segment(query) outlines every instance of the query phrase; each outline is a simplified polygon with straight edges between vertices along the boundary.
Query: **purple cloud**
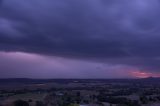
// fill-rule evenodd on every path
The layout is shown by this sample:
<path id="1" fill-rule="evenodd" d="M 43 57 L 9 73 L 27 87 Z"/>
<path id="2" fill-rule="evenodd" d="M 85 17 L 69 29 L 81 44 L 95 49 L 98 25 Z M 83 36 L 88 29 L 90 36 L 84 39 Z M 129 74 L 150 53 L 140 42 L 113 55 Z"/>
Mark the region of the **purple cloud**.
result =
<path id="1" fill-rule="evenodd" d="M 92 66 L 103 63 L 107 65 L 107 70 L 111 70 L 108 65 L 114 66 L 119 68 L 119 70 L 124 69 L 123 66 L 135 69 L 152 72 L 158 72 L 160 68 L 160 49 L 159 51 L 160 44 L 159 40 L 160 40 L 159 34 L 160 22 L 158 21 L 160 17 L 160 4 L 159 0 L 134 0 L 130 1 L 126 0 L 87 0 L 83 1 L 73 0 L 35 0 L 13 0 L 15 1 L 8 0 L 0 1 L 0 51 L 4 52 L 4 51 L 11 52 L 11 54 L 17 54 L 14 52 L 18 52 L 18 54 L 10 57 L 14 57 L 18 56 L 18 60 L 14 63 L 10 62 L 9 65 L 14 66 L 16 70 L 22 70 L 22 67 L 18 67 L 18 63 L 25 67 L 26 64 L 34 68 L 28 70 L 43 70 L 51 70 L 53 69 L 61 71 L 54 72 L 58 77 L 62 71 L 64 78 L 67 72 L 68 73 L 66 77 L 89 77 L 90 73 L 93 73 L 92 77 L 105 77 L 104 74 L 96 74 L 98 69 Z M 66 64 L 73 59 L 78 63 L 72 62 L 68 65 L 69 69 L 60 69 L 56 67 L 51 67 L 51 63 L 57 58 L 64 57 L 63 61 L 67 60 Z M 13 60 L 7 59 L 9 53 L 3 53 L 5 58 L 0 57 L 4 66 L 1 66 L 3 70 L 7 70 L 5 74 L 9 77 L 10 70 L 14 68 L 8 68 L 5 64 Z M 37 60 L 27 60 L 27 57 L 23 60 L 19 59 L 21 56 L 21 52 L 28 54 L 35 54 L 34 58 L 40 55 Z M 31 72 L 29 73 L 20 73 L 23 75 L 28 77 L 36 74 L 29 71 L 21 71 L 24 72 Z M 43 64 L 38 62 L 39 58 L 43 58 L 45 62 Z M 80 68 L 88 62 L 87 67 L 89 68 Z M 115 71 L 108 71 L 112 77 Z M 51 56 L 51 59 L 46 59 L 46 56 Z M 42 68 L 38 69 L 39 66 L 45 66 Z M 57 59 L 54 64 L 58 64 Z M 119 75 L 125 77 L 128 75 Z M 29 64 L 33 62 L 34 65 Z M 45 73 L 51 73 L 49 71 Z M 87 70 L 86 72 L 82 70 Z M 105 71 L 101 73 L 107 72 Z M 79 71 L 72 71 L 77 70 Z"/>

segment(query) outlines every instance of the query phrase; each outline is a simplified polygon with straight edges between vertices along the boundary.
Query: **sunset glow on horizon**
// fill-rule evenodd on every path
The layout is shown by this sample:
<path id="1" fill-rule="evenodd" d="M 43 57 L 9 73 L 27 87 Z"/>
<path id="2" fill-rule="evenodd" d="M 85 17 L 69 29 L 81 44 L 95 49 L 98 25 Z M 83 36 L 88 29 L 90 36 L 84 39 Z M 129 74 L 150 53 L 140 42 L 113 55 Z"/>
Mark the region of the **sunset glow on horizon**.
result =
<path id="1" fill-rule="evenodd" d="M 160 73 L 154 73 L 141 71 L 135 71 L 131 72 L 131 75 L 136 78 L 142 78 L 155 77 L 160 77 Z"/>

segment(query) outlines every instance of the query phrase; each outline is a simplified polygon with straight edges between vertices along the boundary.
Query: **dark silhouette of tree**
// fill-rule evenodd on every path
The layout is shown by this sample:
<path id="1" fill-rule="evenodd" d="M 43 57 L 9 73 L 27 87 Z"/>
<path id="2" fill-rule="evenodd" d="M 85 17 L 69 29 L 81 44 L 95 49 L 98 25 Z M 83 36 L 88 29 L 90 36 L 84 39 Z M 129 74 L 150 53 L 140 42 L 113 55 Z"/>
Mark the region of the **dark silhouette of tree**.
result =
<path id="1" fill-rule="evenodd" d="M 33 100 L 31 99 L 29 99 L 28 102 L 33 102 Z"/>
<path id="2" fill-rule="evenodd" d="M 149 100 L 148 99 L 148 98 L 144 95 L 140 97 L 140 102 L 141 100 L 142 104 L 147 104 Z"/>
<path id="3" fill-rule="evenodd" d="M 41 101 L 36 101 L 36 106 L 45 106 L 43 102 Z"/>
<path id="4" fill-rule="evenodd" d="M 26 101 L 20 100 L 16 100 L 18 101 L 14 101 L 13 105 L 14 103 L 14 106 L 29 106 L 29 103 Z"/>

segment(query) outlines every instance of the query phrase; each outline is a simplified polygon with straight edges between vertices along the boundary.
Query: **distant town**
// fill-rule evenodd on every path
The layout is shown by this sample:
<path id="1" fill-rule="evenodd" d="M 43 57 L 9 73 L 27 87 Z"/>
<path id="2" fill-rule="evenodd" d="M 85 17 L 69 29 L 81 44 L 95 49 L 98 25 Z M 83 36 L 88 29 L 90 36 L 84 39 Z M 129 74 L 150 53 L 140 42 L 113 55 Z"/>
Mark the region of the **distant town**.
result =
<path id="1" fill-rule="evenodd" d="M 44 79 L 0 79 L 0 106 L 160 106 L 160 78 L 154 78 L 150 77 L 152 78 L 136 79 Z"/>

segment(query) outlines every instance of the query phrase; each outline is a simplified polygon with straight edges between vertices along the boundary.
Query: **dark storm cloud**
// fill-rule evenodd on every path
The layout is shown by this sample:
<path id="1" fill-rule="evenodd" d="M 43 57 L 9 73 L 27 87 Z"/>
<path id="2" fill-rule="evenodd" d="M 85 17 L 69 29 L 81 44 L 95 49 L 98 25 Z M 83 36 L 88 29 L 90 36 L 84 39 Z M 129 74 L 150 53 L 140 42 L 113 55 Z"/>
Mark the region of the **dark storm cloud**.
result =
<path id="1" fill-rule="evenodd" d="M 160 69 L 159 59 L 160 55 L 160 38 L 159 34 L 160 22 L 158 21 L 160 17 L 160 4 L 159 0 L 130 0 L 132 1 L 124 0 L 57 0 L 16 0 L 4 0 L 2 3 L 0 0 L 0 47 L 1 51 L 18 51 L 38 53 L 48 55 L 62 56 L 66 57 L 85 58 L 93 58 L 97 60 L 105 58 L 103 60 L 112 63 L 134 65 L 143 68 L 158 70 Z"/>

